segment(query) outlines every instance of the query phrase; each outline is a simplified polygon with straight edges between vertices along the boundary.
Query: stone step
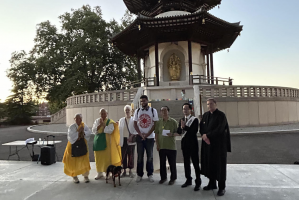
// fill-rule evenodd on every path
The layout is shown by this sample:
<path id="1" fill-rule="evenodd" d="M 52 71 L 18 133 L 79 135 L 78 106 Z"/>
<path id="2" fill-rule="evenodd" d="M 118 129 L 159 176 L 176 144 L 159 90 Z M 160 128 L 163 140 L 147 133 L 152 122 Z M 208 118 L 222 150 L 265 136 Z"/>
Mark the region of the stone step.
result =
<path id="1" fill-rule="evenodd" d="M 178 119 L 182 118 L 183 114 L 182 110 L 182 106 L 184 103 L 188 103 L 188 101 L 186 100 L 175 100 L 171 101 L 152 101 L 150 102 L 152 107 L 156 109 L 157 109 L 159 117 L 161 117 L 160 110 L 161 107 L 164 106 L 168 106 L 170 110 L 169 112 L 169 116 L 177 120 L 180 120 Z"/>

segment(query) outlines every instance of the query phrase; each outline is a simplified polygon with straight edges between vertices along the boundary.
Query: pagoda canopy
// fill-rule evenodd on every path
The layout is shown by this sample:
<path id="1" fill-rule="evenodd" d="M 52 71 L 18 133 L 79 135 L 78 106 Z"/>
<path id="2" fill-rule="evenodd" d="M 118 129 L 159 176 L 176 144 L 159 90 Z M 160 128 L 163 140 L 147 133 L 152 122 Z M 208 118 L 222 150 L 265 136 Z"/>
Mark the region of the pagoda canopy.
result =
<path id="1" fill-rule="evenodd" d="M 206 46 L 206 53 L 213 53 L 230 47 L 243 29 L 238 23 L 230 23 L 220 19 L 204 11 L 200 11 L 192 14 L 178 16 L 155 18 L 142 16 L 138 16 L 136 20 L 128 27 L 123 31 L 113 37 L 112 40 L 113 44 L 119 48 L 124 53 L 132 56 L 139 55 L 143 55 L 145 50 L 157 43 L 185 41 L 190 41 L 199 43 L 203 46 Z"/>
<path id="2" fill-rule="evenodd" d="M 153 17 L 161 13 L 169 11 L 176 10 L 191 12 L 192 13 L 202 8 L 205 10 L 208 10 L 221 3 L 221 0 L 124 0 L 124 2 L 131 13 L 145 15 L 143 16 Z"/>

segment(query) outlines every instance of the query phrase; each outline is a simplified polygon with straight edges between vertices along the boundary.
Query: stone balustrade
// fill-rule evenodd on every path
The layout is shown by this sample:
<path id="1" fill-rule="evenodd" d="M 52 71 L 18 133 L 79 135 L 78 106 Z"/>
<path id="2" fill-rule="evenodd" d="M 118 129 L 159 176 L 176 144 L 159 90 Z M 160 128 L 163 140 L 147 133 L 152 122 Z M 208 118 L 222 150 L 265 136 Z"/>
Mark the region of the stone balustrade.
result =
<path id="1" fill-rule="evenodd" d="M 67 104 L 68 106 L 73 105 L 80 105 L 99 102 L 103 102 L 122 101 L 126 102 L 129 101 L 133 101 L 138 89 L 136 88 L 132 88 L 134 89 L 125 90 L 113 91 L 109 91 L 94 93 L 83 94 L 74 96 L 67 98 Z"/>
<path id="2" fill-rule="evenodd" d="M 208 86 L 199 86 L 201 95 L 206 98 L 213 97 L 227 97 L 240 98 L 238 97 L 247 98 L 253 98 L 272 97 L 284 97 L 299 98 L 299 89 L 283 87 L 263 86 L 226 86 L 216 85 L 210 86 L 212 85 Z"/>
<path id="3" fill-rule="evenodd" d="M 61 119 L 66 117 L 66 108 L 62 108 L 62 109 L 55 113 L 56 114 L 51 115 L 51 123 L 56 123 L 65 122 L 65 119 Z"/>

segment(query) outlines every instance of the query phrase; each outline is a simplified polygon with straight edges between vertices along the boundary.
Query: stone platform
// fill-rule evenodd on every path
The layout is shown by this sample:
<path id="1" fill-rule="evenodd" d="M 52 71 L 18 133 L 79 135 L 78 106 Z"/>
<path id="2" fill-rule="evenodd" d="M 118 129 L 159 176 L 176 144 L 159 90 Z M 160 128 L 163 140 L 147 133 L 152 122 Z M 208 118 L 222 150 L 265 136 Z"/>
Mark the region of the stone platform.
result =
<path id="1" fill-rule="evenodd" d="M 166 184 L 160 185 L 158 182 L 160 177 L 158 171 L 154 175 L 155 183 L 150 183 L 145 177 L 142 182 L 136 184 L 135 179 L 127 178 L 121 179 L 122 186 L 113 187 L 111 179 L 107 185 L 104 179 L 96 181 L 92 178 L 96 175 L 95 167 L 95 163 L 91 163 L 92 168 L 90 177 L 91 183 L 83 183 L 83 177 L 79 176 L 80 184 L 74 184 L 71 177 L 66 176 L 63 172 L 63 163 L 57 163 L 49 166 L 45 166 L 31 162 L 5 161 L 0 161 L 0 200 L 38 200 L 43 199 L 54 200 L 61 199 L 66 200 L 99 199 L 103 200 L 108 199 L 152 200 L 169 199 L 175 200 L 188 199 L 201 199 L 212 200 L 216 199 L 239 200 L 262 200 L 266 199 L 277 200 L 292 200 L 299 199 L 299 165 L 228 165 L 228 176 L 226 192 L 225 196 L 219 198 L 216 194 L 218 190 L 210 191 L 202 191 L 194 192 L 192 187 L 182 189 L 180 186 L 185 180 L 182 164 L 177 164 L 178 170 L 178 179 L 174 185 L 170 186 Z M 203 185 L 207 185 L 208 178 L 202 177 Z"/>

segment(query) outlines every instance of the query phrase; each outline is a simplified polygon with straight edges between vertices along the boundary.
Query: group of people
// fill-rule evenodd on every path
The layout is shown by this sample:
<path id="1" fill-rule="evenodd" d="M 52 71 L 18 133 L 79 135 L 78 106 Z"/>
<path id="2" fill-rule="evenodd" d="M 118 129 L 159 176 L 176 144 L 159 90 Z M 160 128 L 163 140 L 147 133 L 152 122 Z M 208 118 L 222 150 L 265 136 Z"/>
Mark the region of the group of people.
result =
<path id="1" fill-rule="evenodd" d="M 217 109 L 217 105 L 215 99 L 207 99 L 208 112 L 204 113 L 200 121 L 195 117 L 191 115 L 192 111 L 192 106 L 188 103 L 183 104 L 182 109 L 184 116 L 179 122 L 169 116 L 169 106 L 162 106 L 160 109 L 161 118 L 159 119 L 157 110 L 148 106 L 148 96 L 142 95 L 140 99 L 141 108 L 136 109 L 133 116 L 131 116 L 132 110 L 131 106 L 127 105 L 124 108 L 125 117 L 116 122 L 108 118 L 108 112 L 104 109 L 99 110 L 101 117 L 95 120 L 91 131 L 82 121 L 82 114 L 75 114 L 75 123 L 70 126 L 68 130 L 68 141 L 63 160 L 65 174 L 72 176 L 75 183 L 79 183 L 78 175 L 84 175 L 84 182 L 89 182 L 88 176 L 90 171 L 89 154 L 78 157 L 72 156 L 72 149 L 78 140 L 84 139 L 86 145 L 88 150 L 88 141 L 91 134 L 95 134 L 93 148 L 96 165 L 97 174 L 95 178 L 97 180 L 104 176 L 104 173 L 109 165 L 123 166 L 123 172 L 122 177 L 128 176 L 132 178 L 135 176 L 132 171 L 134 167 L 134 157 L 135 147 L 137 144 L 137 173 L 136 182 L 141 182 L 144 174 L 144 153 L 147 157 L 146 164 L 147 177 L 150 182 L 154 182 L 153 175 L 154 170 L 153 161 L 153 150 L 155 141 L 160 160 L 160 179 L 159 184 L 164 184 L 167 180 L 167 174 L 166 159 L 168 161 L 171 174 L 168 184 L 173 185 L 177 178 L 176 159 L 177 155 L 176 136 L 181 136 L 181 147 L 184 159 L 184 168 L 186 180 L 182 188 L 192 185 L 191 168 L 191 160 L 195 171 L 195 186 L 194 191 L 199 191 L 201 184 L 201 174 L 209 178 L 209 182 L 207 186 L 203 187 L 204 190 L 210 190 L 217 189 L 216 181 L 218 181 L 218 195 L 221 196 L 225 194 L 225 189 L 227 157 L 227 152 L 231 151 L 230 135 L 228 123 L 225 114 Z M 200 166 L 198 136 L 198 129 L 202 139 L 201 152 L 201 169 Z"/>

